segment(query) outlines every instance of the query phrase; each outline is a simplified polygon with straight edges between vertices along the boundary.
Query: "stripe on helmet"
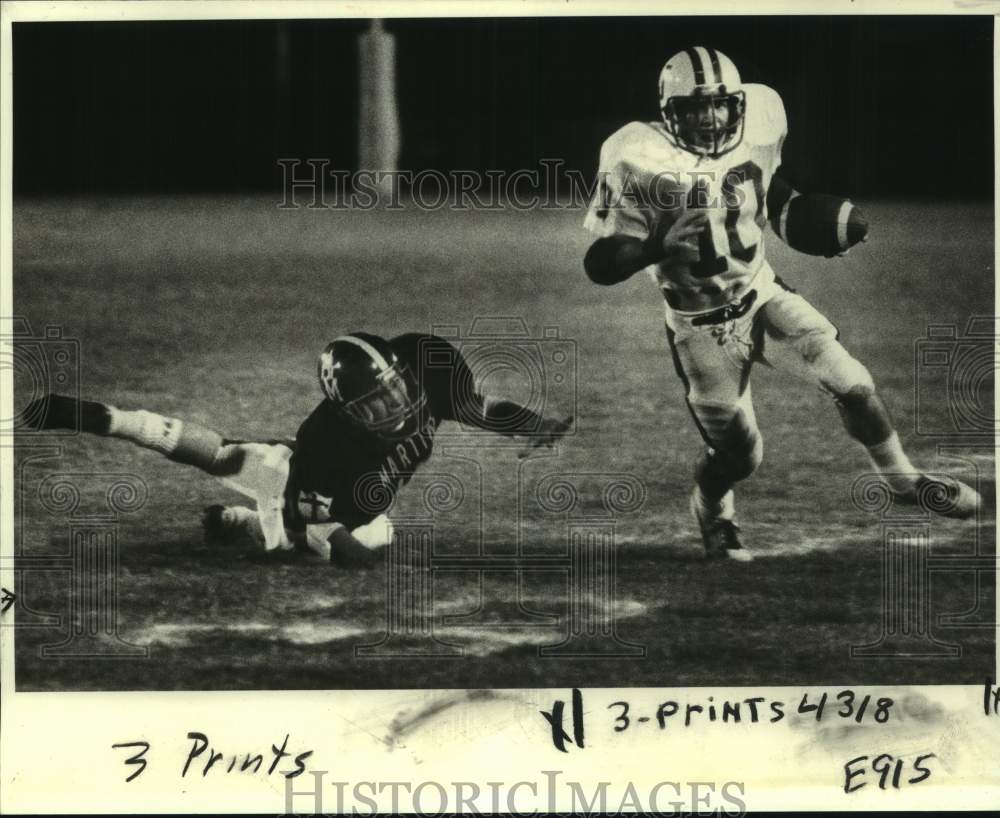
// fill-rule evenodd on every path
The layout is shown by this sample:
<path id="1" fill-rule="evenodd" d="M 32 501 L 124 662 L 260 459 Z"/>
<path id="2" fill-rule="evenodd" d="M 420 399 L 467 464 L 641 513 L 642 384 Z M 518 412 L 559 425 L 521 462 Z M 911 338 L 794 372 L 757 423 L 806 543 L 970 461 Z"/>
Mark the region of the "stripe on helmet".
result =
<path id="1" fill-rule="evenodd" d="M 716 84 L 723 84 L 723 79 L 722 70 L 717 52 L 712 48 L 707 48 L 706 50 L 709 58 L 714 76 L 714 80 Z"/>
<path id="2" fill-rule="evenodd" d="M 706 81 L 705 76 L 704 63 L 701 57 L 695 48 L 687 48 L 684 52 L 688 57 L 691 62 L 696 85 L 704 85 Z"/>
<path id="3" fill-rule="evenodd" d="M 723 81 L 731 90 L 740 83 L 741 79 L 736 66 L 725 54 L 721 55 L 720 63 L 724 60 L 722 67 L 722 77 Z"/>
<path id="4" fill-rule="evenodd" d="M 376 363 L 381 370 L 389 369 L 390 365 L 379 351 L 369 343 L 363 339 L 353 335 L 340 336 L 339 340 L 354 344 L 364 350 Z"/>

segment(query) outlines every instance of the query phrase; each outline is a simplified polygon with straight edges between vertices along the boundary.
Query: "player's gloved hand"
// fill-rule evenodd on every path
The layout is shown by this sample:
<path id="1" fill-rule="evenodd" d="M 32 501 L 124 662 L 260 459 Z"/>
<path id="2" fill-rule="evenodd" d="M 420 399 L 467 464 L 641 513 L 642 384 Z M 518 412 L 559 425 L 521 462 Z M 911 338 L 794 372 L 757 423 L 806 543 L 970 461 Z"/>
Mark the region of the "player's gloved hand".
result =
<path id="1" fill-rule="evenodd" d="M 664 262 L 685 265 L 697 262 L 700 258 L 698 243 L 698 236 L 705 228 L 708 223 L 708 213 L 704 210 L 684 210 L 677 220 L 673 223 L 662 239 L 662 249 L 664 253 Z"/>
<path id="2" fill-rule="evenodd" d="M 537 431 L 526 437 L 526 444 L 517 456 L 522 459 L 528 456 L 535 450 L 541 447 L 551 449 L 570 429 L 574 419 L 572 415 L 562 419 L 552 418 L 543 418 Z"/>

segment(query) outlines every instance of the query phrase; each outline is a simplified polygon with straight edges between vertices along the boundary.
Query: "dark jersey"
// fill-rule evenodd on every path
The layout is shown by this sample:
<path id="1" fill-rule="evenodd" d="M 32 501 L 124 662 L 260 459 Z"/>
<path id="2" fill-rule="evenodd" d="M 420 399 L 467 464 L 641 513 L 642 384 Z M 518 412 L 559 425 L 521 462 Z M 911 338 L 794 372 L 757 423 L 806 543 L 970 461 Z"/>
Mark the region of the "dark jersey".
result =
<path id="1" fill-rule="evenodd" d="M 400 487 L 406 484 L 419 466 L 430 458 L 436 429 L 443 420 L 472 420 L 482 415 L 482 401 L 475 388 L 472 374 L 460 353 L 449 341 L 433 335 L 410 333 L 391 339 L 389 344 L 427 396 L 426 404 L 418 416 L 412 419 L 399 437 L 387 438 L 361 428 L 325 399 L 298 428 L 285 495 L 285 525 L 297 531 L 310 524 L 337 522 L 350 529 L 366 524 L 389 509 Z"/>

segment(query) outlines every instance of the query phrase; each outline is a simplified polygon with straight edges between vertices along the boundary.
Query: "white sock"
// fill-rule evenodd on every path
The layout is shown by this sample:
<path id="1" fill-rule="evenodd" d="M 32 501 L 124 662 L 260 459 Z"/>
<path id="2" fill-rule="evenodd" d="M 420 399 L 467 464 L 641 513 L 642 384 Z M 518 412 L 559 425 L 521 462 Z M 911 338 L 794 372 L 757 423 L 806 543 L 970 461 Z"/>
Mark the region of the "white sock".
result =
<path id="1" fill-rule="evenodd" d="M 165 416 L 144 410 L 126 411 L 108 406 L 109 426 L 108 435 L 126 439 L 138 445 L 161 453 L 173 461 L 197 467 L 211 474 L 216 474 L 219 458 L 227 454 L 222 439 L 218 433 L 194 423 L 186 424 L 179 419 Z"/>
<path id="2" fill-rule="evenodd" d="M 866 448 L 874 468 L 887 479 L 891 487 L 898 491 L 904 491 L 912 488 L 916 478 L 916 470 L 903 450 L 897 433 L 893 431 L 889 438 L 880 443 Z"/>
<path id="3" fill-rule="evenodd" d="M 184 427 L 182 421 L 164 416 L 144 410 L 126 411 L 109 406 L 108 410 L 110 421 L 108 434 L 129 440 L 141 446 L 169 455 L 176 449 Z"/>

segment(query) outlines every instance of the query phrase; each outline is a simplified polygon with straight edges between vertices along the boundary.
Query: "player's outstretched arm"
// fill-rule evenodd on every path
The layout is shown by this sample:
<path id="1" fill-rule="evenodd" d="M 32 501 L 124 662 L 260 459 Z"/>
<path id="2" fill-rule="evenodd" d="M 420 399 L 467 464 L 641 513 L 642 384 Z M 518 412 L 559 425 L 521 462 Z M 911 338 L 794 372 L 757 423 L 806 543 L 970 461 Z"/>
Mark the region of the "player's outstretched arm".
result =
<path id="1" fill-rule="evenodd" d="M 448 365 L 421 366 L 415 364 L 414 369 L 422 374 L 420 380 L 428 399 L 431 412 L 441 420 L 450 420 L 507 436 L 528 438 L 531 447 L 551 446 L 571 428 L 572 417 L 547 417 L 519 403 L 497 396 L 483 394 L 472 370 L 459 349 L 447 339 L 431 335 L 412 335 L 412 340 L 419 345 L 418 361 L 447 361 Z"/>
<path id="2" fill-rule="evenodd" d="M 370 568 L 382 563 L 384 558 L 381 548 L 375 549 L 367 546 L 344 527 L 338 527 L 327 537 L 330 548 L 329 562 L 334 567 L 351 569 Z"/>
<path id="3" fill-rule="evenodd" d="M 224 507 L 216 504 L 205 509 L 202 519 L 207 541 L 213 544 L 231 544 L 244 539 L 255 546 L 251 553 L 266 562 L 293 563 L 309 557 L 322 559 L 339 568 L 366 568 L 381 564 L 384 548 L 392 541 L 393 525 L 385 514 L 351 530 L 336 522 L 309 524 L 294 523 L 286 529 L 283 524 L 279 497 L 274 504 L 258 500 L 257 511 L 241 506 Z"/>
<path id="4" fill-rule="evenodd" d="M 309 524 L 300 532 L 296 532 L 296 538 L 302 538 L 298 551 L 311 552 L 326 560 L 334 567 L 353 569 L 376 567 L 384 562 L 384 549 L 392 542 L 393 526 L 388 517 L 382 514 L 369 522 L 350 530 L 340 523 Z"/>
<path id="5" fill-rule="evenodd" d="M 584 267 L 589 279 L 597 284 L 610 285 L 627 279 L 637 272 L 654 263 L 667 263 L 690 264 L 698 259 L 697 236 L 704 228 L 708 215 L 700 209 L 682 212 L 661 239 L 654 236 L 644 240 L 633 236 L 620 234 L 597 239 L 588 250 L 584 260 Z"/>
<path id="6" fill-rule="evenodd" d="M 469 419 L 477 426 L 505 436 L 524 438 L 526 443 L 525 455 L 533 449 L 542 447 L 551 448 L 571 429 L 574 418 L 570 416 L 562 417 L 545 417 L 516 402 L 498 397 L 476 395 L 470 403 Z"/>

